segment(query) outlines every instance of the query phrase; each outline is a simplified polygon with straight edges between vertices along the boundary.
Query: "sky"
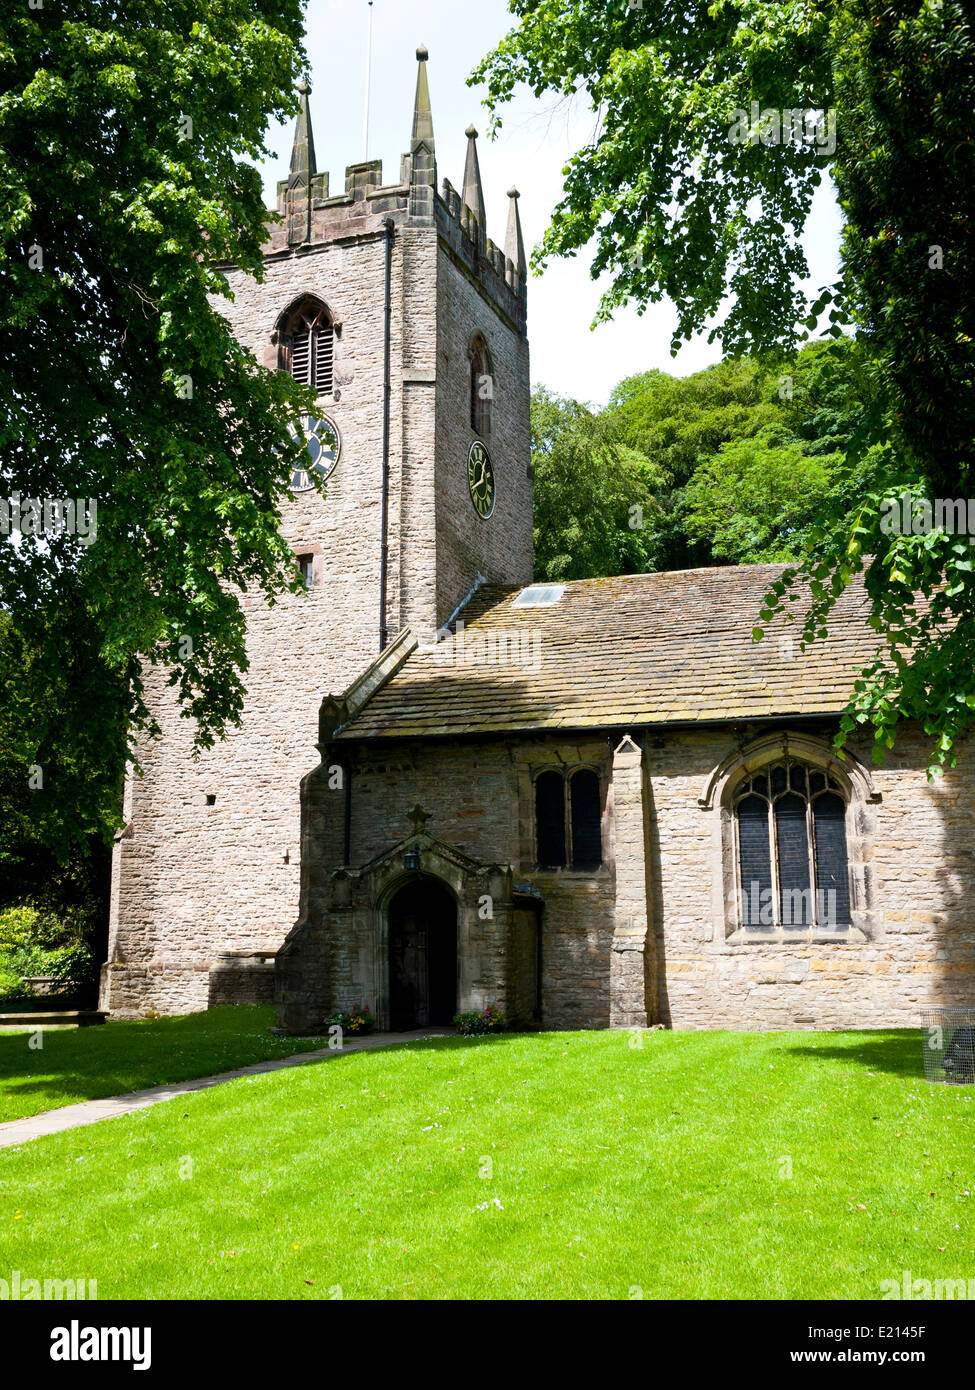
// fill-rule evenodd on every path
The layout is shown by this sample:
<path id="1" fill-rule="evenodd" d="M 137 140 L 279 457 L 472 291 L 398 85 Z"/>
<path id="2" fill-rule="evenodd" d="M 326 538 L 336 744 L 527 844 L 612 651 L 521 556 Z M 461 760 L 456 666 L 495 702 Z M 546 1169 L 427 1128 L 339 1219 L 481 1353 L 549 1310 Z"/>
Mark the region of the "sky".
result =
<path id="1" fill-rule="evenodd" d="M 487 214 L 487 235 L 503 246 L 508 206 L 507 189 L 516 185 L 527 252 L 540 240 L 562 191 L 562 168 L 593 130 L 593 115 L 582 99 L 558 107 L 554 95 L 538 100 L 524 90 L 503 113 L 503 126 L 493 143 L 484 137 L 488 116 L 481 102 L 484 90 L 467 86 L 466 77 L 514 24 L 503 0 L 374 0 L 368 159 L 383 159 L 383 182 L 398 182 L 401 154 L 409 148 L 416 77 L 415 49 L 422 43 L 429 49 L 428 71 L 440 183 L 446 176 L 457 189 L 462 185 L 467 126 L 472 122 L 481 133 L 478 149 Z M 592 281 L 589 271 L 591 257 L 583 253 L 575 258 L 550 262 L 541 276 L 530 276 L 528 288 L 528 322 L 533 384 L 600 406 L 621 378 L 654 368 L 683 376 L 720 359 L 720 346 L 699 335 L 671 357 L 670 339 L 677 316 L 668 302 L 650 306 L 641 317 L 631 307 L 617 311 L 612 322 L 590 329 L 606 281 Z M 307 49 L 311 66 L 311 110 L 318 167 L 331 173 L 331 192 L 342 191 L 345 166 L 362 161 L 368 0 L 307 0 Z M 803 241 L 811 271 L 809 283 L 813 291 L 836 278 L 840 214 L 826 183 L 819 188 Z M 277 157 L 263 165 L 266 202 L 274 206 L 276 180 L 287 176 L 293 127 L 273 127 L 267 142 Z"/>

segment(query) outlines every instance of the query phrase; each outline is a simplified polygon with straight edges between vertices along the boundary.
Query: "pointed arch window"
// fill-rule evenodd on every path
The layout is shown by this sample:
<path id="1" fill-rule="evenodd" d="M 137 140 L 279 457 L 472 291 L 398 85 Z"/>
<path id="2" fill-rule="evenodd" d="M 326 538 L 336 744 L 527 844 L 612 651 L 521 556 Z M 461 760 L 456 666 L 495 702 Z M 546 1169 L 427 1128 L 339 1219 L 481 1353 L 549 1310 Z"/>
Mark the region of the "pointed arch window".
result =
<path id="1" fill-rule="evenodd" d="M 734 802 L 742 927 L 747 931 L 767 934 L 824 928 L 845 930 L 851 924 L 851 901 L 846 829 L 847 803 L 839 783 L 824 770 L 790 759 L 763 768 L 738 786 Z"/>
<path id="2" fill-rule="evenodd" d="M 301 383 L 313 386 L 319 395 L 330 394 L 333 389 L 334 341 L 335 332 L 332 318 L 326 307 L 318 300 L 308 297 L 292 308 L 285 318 L 279 333 L 279 369 L 286 371 Z"/>
<path id="3" fill-rule="evenodd" d="M 483 438 L 491 434 L 493 425 L 494 381 L 492 364 L 486 341 L 482 334 L 477 334 L 472 342 L 470 374 L 470 418 L 471 428 Z"/>

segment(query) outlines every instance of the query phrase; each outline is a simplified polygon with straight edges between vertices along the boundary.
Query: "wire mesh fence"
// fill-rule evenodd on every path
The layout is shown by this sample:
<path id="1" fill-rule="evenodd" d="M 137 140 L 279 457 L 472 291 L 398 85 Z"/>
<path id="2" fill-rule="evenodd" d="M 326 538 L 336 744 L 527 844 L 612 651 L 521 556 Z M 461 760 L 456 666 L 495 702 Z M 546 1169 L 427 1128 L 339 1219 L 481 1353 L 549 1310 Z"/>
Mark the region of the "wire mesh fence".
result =
<path id="1" fill-rule="evenodd" d="M 975 1007 L 953 1007 L 934 1007 L 924 1011 L 923 1045 L 925 1077 L 928 1082 L 967 1085 L 975 1085 Z"/>

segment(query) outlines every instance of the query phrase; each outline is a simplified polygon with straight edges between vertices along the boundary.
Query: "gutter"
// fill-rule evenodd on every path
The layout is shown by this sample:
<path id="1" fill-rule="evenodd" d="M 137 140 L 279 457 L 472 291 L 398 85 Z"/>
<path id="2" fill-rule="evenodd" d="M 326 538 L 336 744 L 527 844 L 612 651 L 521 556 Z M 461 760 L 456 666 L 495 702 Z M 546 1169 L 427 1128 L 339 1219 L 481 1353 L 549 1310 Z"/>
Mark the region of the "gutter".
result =
<path id="1" fill-rule="evenodd" d="M 803 723 L 828 724 L 839 720 L 844 709 L 838 709 L 833 712 L 737 715 L 717 718 L 650 721 L 607 722 L 596 725 L 545 725 L 437 732 L 420 731 L 403 734 L 380 733 L 362 734 L 352 729 L 353 719 L 347 720 L 337 732 L 337 742 L 344 743 L 354 741 L 362 745 L 432 743 L 490 742 L 496 740 L 553 735 L 571 737 L 590 737 L 643 734 L 649 736 L 675 730 L 725 728 L 748 725 L 778 725 Z"/>
<path id="2" fill-rule="evenodd" d="M 385 217 L 382 224 L 385 230 L 385 266 L 383 402 L 382 468 L 381 535 L 379 617 L 379 652 L 384 651 L 387 644 L 386 610 L 387 602 L 389 480 L 389 436 L 391 383 L 390 378 L 391 277 L 392 247 L 394 224 L 392 217 Z"/>

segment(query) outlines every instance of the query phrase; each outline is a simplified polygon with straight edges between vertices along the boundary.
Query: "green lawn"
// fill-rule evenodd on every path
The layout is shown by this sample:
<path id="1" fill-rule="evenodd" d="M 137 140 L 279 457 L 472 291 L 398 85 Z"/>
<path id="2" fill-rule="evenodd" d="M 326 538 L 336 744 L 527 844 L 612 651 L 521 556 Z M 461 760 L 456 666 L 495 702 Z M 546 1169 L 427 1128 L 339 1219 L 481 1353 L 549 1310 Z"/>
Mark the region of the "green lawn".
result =
<path id="1" fill-rule="evenodd" d="M 648 1298 L 880 1298 L 883 1279 L 975 1277 L 975 1230 L 971 1217 L 975 1088 L 927 1085 L 920 1074 L 921 1040 L 911 1033 L 798 1034 L 654 1033 L 634 1049 L 627 1033 L 596 1032 L 435 1040 L 336 1058 L 288 1071 L 242 1080 L 135 1114 L 0 1152 L 0 1270 L 19 1269 L 24 1277 L 96 1277 L 100 1297 L 171 1298 L 344 1298 L 628 1298 L 636 1287 Z"/>
<path id="2" fill-rule="evenodd" d="M 227 1006 L 188 1016 L 115 1023 L 81 1029 L 45 1029 L 42 1048 L 31 1048 L 29 1031 L 0 1032 L 0 1123 L 80 1101 L 114 1095 L 172 1081 L 195 1078 L 325 1045 L 328 1038 L 276 1038 L 267 1031 L 274 1022 L 274 1008 Z"/>

